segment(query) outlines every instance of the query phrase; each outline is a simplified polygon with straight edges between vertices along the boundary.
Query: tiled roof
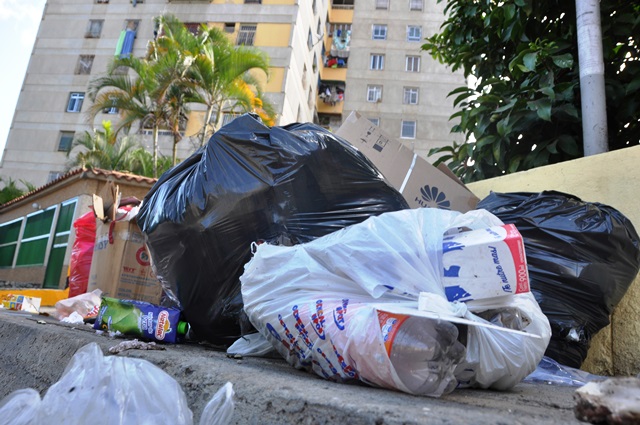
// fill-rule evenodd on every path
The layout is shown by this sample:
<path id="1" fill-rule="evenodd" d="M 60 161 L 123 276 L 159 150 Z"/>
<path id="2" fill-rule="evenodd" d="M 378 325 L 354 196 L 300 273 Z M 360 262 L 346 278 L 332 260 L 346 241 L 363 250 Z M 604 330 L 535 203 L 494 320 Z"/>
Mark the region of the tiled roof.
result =
<path id="1" fill-rule="evenodd" d="M 89 169 L 85 168 L 77 168 L 66 173 L 48 183 L 6 203 L 0 205 L 0 209 L 1 209 L 19 202 L 25 198 L 29 197 L 46 189 L 56 185 L 64 181 L 86 173 L 87 177 L 91 178 L 90 173 L 98 178 L 102 176 L 106 180 L 110 178 L 113 178 L 120 181 L 125 180 L 129 182 L 135 182 L 143 184 L 147 184 L 151 187 L 157 180 L 156 178 L 152 178 L 131 174 L 111 170 L 107 170 L 96 168 Z M 82 176 L 77 178 L 83 178 Z"/>

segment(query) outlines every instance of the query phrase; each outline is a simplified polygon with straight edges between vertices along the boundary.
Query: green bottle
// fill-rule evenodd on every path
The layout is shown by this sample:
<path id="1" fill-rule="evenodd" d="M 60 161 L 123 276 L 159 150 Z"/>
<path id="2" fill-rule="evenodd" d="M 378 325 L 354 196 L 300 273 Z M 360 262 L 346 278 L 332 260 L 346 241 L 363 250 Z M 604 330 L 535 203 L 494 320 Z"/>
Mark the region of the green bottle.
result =
<path id="1" fill-rule="evenodd" d="M 135 336 L 142 339 L 173 343 L 177 342 L 185 336 L 189 328 L 188 323 L 180 320 L 181 311 L 175 308 L 160 306 L 140 301 L 128 300 L 123 300 L 107 297 L 103 297 L 98 315 L 94 324 L 94 329 L 112 332 L 119 332 L 125 335 Z"/>

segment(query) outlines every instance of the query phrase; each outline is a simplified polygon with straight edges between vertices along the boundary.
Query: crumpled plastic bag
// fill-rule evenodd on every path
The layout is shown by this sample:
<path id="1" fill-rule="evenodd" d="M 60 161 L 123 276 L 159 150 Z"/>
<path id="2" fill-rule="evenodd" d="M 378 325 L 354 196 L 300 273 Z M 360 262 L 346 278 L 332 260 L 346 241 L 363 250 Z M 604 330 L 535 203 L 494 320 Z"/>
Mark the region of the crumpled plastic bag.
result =
<path id="1" fill-rule="evenodd" d="M 441 375 L 448 380 L 454 371 L 459 386 L 501 389 L 510 389 L 535 369 L 543 355 L 550 337 L 549 323 L 531 294 L 525 293 L 463 303 L 448 303 L 440 278 L 442 270 L 441 259 L 444 233 L 452 229 L 480 229 L 502 224 L 495 216 L 481 209 L 465 213 L 426 208 L 386 213 L 307 243 L 291 247 L 262 244 L 255 246 L 255 253 L 240 279 L 245 309 L 253 325 L 291 365 L 337 381 L 359 380 L 375 385 L 409 392 L 398 378 L 385 348 L 379 313 L 387 308 L 400 306 L 417 312 L 420 293 L 433 294 L 427 308 L 442 319 L 461 318 L 481 325 L 468 327 L 466 356 L 462 362 L 447 364 Z M 482 325 L 503 321 L 518 323 L 514 330 L 534 335 L 493 329 Z M 438 396 L 453 389 L 445 385 L 429 395 Z M 507 314 L 517 319 L 507 321 Z"/>
<path id="2" fill-rule="evenodd" d="M 61 321 L 75 313 L 84 319 L 87 318 L 96 317 L 101 303 L 101 298 L 102 292 L 99 288 L 91 292 L 84 293 L 58 301 L 55 305 L 56 312 L 55 315 L 57 319 Z"/>
<path id="3" fill-rule="evenodd" d="M 193 415 L 187 404 L 186 397 L 178 382 L 161 369 L 147 360 L 116 356 L 104 356 L 97 343 L 90 343 L 79 349 L 69 363 L 59 381 L 50 386 L 42 400 L 34 389 L 16 390 L 0 402 L 0 425 L 42 425 L 51 424 L 82 425 L 86 424 L 101 425 L 161 424 L 174 425 L 193 425 Z M 228 382 L 214 396 L 204 409 L 199 425 L 224 425 L 229 424 L 234 407 L 232 386 Z"/>

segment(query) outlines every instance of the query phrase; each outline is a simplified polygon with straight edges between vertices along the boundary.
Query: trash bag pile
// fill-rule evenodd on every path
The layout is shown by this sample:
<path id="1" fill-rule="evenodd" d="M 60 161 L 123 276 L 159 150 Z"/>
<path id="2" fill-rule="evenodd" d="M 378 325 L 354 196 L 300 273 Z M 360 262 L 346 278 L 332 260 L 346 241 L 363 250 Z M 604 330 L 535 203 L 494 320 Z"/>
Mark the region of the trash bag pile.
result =
<path id="1" fill-rule="evenodd" d="M 264 241 L 285 245 L 304 243 L 382 213 L 408 208 L 402 195 L 385 182 L 381 174 L 366 157 L 346 141 L 313 124 L 294 124 L 283 127 L 267 127 L 249 113 L 237 118 L 213 135 L 207 145 L 173 169 L 162 175 L 145 198 L 138 217 L 138 224 L 147 237 L 147 243 L 157 276 L 174 299 L 182 308 L 195 336 L 213 343 L 227 346 L 252 328 L 243 312 L 239 278 L 245 264 L 251 257 L 250 246 L 253 241 Z"/>
<path id="2" fill-rule="evenodd" d="M 477 205 L 491 212 L 505 222 L 515 224 L 524 239 L 532 291 L 551 324 L 552 336 L 546 355 L 564 365 L 578 369 L 586 357 L 592 336 L 609 324 L 609 316 L 635 278 L 640 268 L 640 239 L 631 222 L 619 211 L 602 203 L 585 202 L 572 195 L 551 191 L 539 193 L 492 193 Z"/>
<path id="3" fill-rule="evenodd" d="M 206 146 L 160 178 L 143 201 L 137 219 L 147 243 L 153 267 L 169 298 L 181 309 L 194 337 L 244 354 L 267 355 L 275 350 L 293 366 L 339 382 L 355 380 L 418 395 L 439 396 L 462 387 L 509 389 L 534 371 L 545 354 L 569 367 L 579 367 L 586 354 L 590 338 L 602 327 L 637 273 L 640 263 L 638 236 L 629 221 L 615 209 L 560 193 L 490 195 L 473 211 L 463 213 L 431 208 L 409 209 L 402 195 L 388 183 L 374 165 L 350 143 L 311 123 L 268 128 L 255 116 L 246 113 L 218 131 Z M 486 236 L 484 244 L 467 244 L 475 230 Z"/>

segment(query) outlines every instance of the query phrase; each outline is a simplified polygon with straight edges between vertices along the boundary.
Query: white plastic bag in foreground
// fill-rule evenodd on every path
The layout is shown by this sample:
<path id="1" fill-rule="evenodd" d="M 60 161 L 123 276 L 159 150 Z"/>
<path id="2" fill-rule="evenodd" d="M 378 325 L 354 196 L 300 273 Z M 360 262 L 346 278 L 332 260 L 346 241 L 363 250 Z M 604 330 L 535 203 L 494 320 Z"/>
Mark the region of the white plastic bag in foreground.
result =
<path id="1" fill-rule="evenodd" d="M 98 344 L 91 343 L 78 350 L 68 365 L 59 381 L 52 385 L 41 400 L 38 393 L 32 389 L 14 391 L 0 402 L 0 425 L 31 425 L 62 424 L 73 425 L 94 424 L 115 425 L 146 424 L 189 425 L 193 423 L 192 412 L 188 407 L 186 397 L 178 382 L 158 367 L 146 360 L 115 356 L 104 357 Z M 199 425 L 225 425 L 229 423 L 234 409 L 231 384 L 227 383 L 213 397 L 204 410 Z"/>
<path id="2" fill-rule="evenodd" d="M 245 309 L 252 323 L 272 344 L 291 365 L 313 371 L 326 379 L 339 380 L 359 379 L 376 385 L 410 392 L 397 377 L 385 347 L 379 314 L 384 305 L 408 307 L 417 310 L 419 293 L 424 292 L 434 294 L 432 309 L 442 319 L 458 317 L 481 323 L 489 323 L 472 313 L 495 309 L 506 309 L 520 319 L 520 330 L 535 336 L 529 337 L 522 333 L 501 331 L 483 326 L 469 326 L 466 357 L 461 363 L 441 364 L 447 371 L 440 378 L 447 381 L 454 375 L 460 386 L 505 389 L 514 386 L 535 369 L 543 355 L 550 337 L 549 323 L 530 293 L 507 296 L 465 304 L 447 303 L 440 280 L 443 233 L 458 228 L 479 229 L 502 224 L 495 216 L 481 209 L 464 214 L 456 212 L 423 208 L 383 214 L 308 243 L 291 247 L 260 244 L 241 277 L 242 293 Z M 453 388 L 444 386 L 429 395 L 439 396 Z"/>

